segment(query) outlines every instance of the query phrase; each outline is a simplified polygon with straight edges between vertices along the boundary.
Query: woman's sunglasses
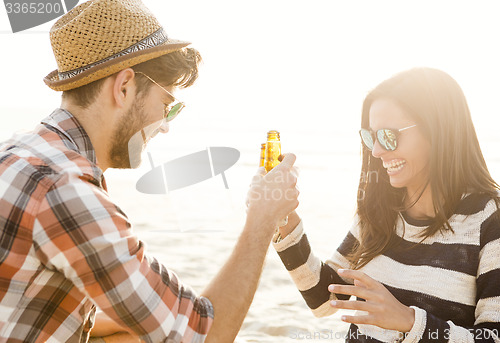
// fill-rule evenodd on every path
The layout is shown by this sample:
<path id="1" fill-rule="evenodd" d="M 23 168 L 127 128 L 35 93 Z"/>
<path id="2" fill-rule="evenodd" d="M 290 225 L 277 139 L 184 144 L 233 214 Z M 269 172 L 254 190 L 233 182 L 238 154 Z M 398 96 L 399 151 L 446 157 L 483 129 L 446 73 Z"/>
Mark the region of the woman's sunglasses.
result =
<path id="1" fill-rule="evenodd" d="M 373 150 L 375 140 L 375 136 L 382 148 L 388 151 L 392 151 L 396 150 L 398 145 L 397 140 L 400 132 L 417 126 L 415 123 L 414 125 L 406 127 L 399 129 L 380 129 L 375 132 L 367 129 L 360 129 L 359 133 L 363 142 L 367 149 Z"/>

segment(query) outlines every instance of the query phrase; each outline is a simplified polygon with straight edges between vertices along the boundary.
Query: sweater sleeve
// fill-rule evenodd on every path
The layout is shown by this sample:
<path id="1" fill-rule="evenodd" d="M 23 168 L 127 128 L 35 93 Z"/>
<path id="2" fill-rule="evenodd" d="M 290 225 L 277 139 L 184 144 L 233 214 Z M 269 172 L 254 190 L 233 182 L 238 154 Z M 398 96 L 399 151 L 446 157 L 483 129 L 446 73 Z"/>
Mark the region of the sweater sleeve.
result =
<path id="1" fill-rule="evenodd" d="M 311 249 L 301 221 L 293 231 L 281 241 L 277 242 L 273 238 L 273 245 L 295 284 L 309 307 L 315 316 L 322 317 L 335 313 L 337 309 L 330 306 L 330 300 L 338 299 L 347 300 L 349 296 L 339 294 L 337 295 L 331 294 L 328 290 L 329 284 L 346 284 L 347 282 L 338 275 L 336 271 L 339 268 L 348 268 L 345 259 L 337 259 L 336 255 L 325 263 L 315 256 Z"/>
<path id="2" fill-rule="evenodd" d="M 499 217 L 500 211 L 497 211 L 481 224 L 479 263 L 476 281 L 476 299 L 475 322 L 473 326 L 467 327 L 459 326 L 450 321 L 445 321 L 430 313 L 415 307 L 418 314 L 413 327 L 404 340 L 403 343 L 424 342 L 442 343 L 447 342 L 500 342 L 500 222 Z"/>

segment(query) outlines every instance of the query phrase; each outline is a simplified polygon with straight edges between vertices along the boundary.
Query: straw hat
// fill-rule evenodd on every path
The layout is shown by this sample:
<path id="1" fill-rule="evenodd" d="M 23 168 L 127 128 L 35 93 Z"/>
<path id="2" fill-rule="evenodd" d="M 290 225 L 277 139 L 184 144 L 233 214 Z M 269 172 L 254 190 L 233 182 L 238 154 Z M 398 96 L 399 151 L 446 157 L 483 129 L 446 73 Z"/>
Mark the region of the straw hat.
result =
<path id="1" fill-rule="evenodd" d="M 76 7 L 58 20 L 51 29 L 50 38 L 58 69 L 53 71 L 44 78 L 44 82 L 51 88 L 58 91 L 70 90 L 90 83 L 113 74 L 128 67 L 141 63 L 182 48 L 190 44 L 189 42 L 181 41 L 168 38 L 166 33 L 155 17 L 140 0 L 91 0 Z"/>

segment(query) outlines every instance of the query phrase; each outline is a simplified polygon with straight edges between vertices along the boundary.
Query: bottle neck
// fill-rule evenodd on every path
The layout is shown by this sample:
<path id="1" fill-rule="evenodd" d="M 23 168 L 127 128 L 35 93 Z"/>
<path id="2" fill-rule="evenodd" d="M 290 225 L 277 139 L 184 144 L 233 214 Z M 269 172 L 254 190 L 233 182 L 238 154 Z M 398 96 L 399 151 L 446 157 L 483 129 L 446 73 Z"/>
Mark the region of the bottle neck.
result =
<path id="1" fill-rule="evenodd" d="M 278 131 L 272 130 L 267 133 L 267 141 L 279 141 L 280 139 L 280 135 Z"/>

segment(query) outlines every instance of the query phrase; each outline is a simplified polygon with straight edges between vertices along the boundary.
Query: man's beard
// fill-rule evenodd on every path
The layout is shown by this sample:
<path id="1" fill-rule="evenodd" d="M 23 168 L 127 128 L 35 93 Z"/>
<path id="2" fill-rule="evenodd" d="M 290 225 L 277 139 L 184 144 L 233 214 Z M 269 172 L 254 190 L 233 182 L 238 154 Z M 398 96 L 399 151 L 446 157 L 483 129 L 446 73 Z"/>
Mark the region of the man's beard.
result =
<path id="1" fill-rule="evenodd" d="M 111 144 L 111 148 L 109 152 L 109 159 L 110 167 L 123 169 L 136 168 L 141 164 L 141 156 L 146 144 L 144 136 L 143 125 L 146 118 L 143 112 L 144 104 L 142 101 L 138 100 L 121 119 L 112 135 Z"/>

